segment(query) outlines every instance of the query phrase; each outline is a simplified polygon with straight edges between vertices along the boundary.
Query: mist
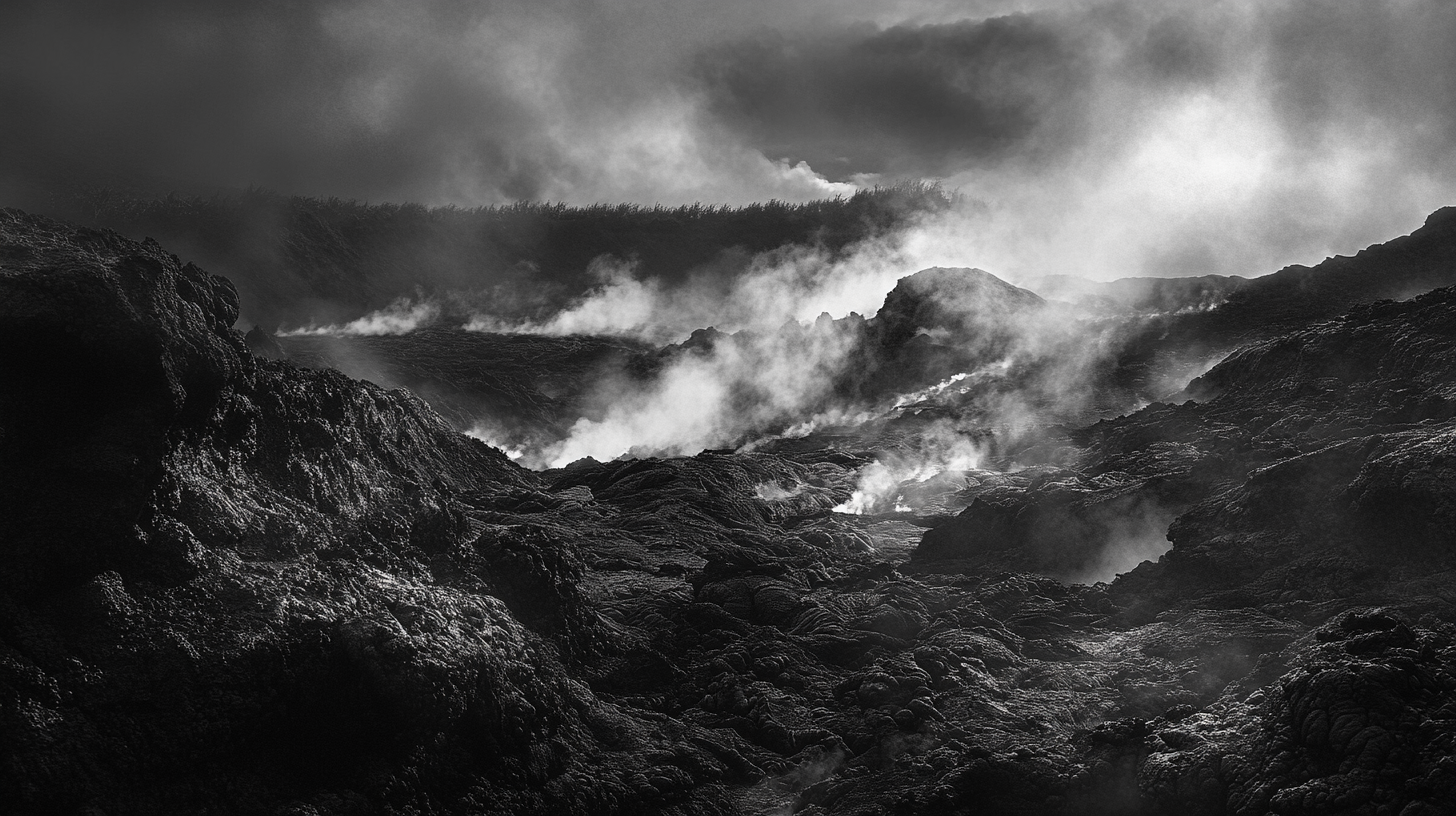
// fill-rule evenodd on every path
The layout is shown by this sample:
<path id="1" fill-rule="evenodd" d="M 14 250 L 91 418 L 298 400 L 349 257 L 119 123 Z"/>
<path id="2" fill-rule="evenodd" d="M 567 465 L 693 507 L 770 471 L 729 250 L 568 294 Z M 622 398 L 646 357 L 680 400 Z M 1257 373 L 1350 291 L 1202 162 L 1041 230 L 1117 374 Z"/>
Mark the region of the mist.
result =
<path id="1" fill-rule="evenodd" d="M 385 308 L 371 312 L 357 319 L 340 324 L 318 325 L 284 329 L 278 333 L 282 336 L 370 336 L 404 334 L 428 326 L 440 317 L 442 309 L 439 303 L 428 299 L 417 301 L 406 297 L 395 301 Z"/>
<path id="2" fill-rule="evenodd" d="M 947 212 L 907 216 L 904 227 L 888 234 L 859 240 L 836 252 L 821 245 L 792 244 L 752 256 L 738 273 L 724 278 L 706 270 L 675 286 L 640 274 L 634 263 L 610 256 L 599 257 L 590 264 L 588 271 L 597 284 L 564 308 L 540 320 L 513 321 L 490 313 L 478 313 L 464 326 L 469 330 L 551 335 L 592 334 L 631 337 L 658 343 L 679 342 L 698 329 L 712 328 L 727 332 L 749 331 L 772 332 L 787 324 L 813 323 L 822 315 L 840 319 L 855 314 L 873 314 L 899 278 L 950 256 L 944 250 L 923 238 L 957 228 L 963 215 L 958 209 Z"/>
<path id="3" fill-rule="evenodd" d="M 772 332 L 789 323 L 814 323 L 822 314 L 834 318 L 873 314 L 897 280 L 922 268 L 951 265 L 966 252 L 959 234 L 978 206 L 963 200 L 939 212 L 905 212 L 897 228 L 832 249 L 821 243 L 790 243 L 731 264 L 730 272 L 711 263 L 686 271 L 673 282 L 645 273 L 634 259 L 605 254 L 590 260 L 585 271 L 591 286 L 561 307 L 534 318 L 520 318 L 513 298 L 501 298 L 497 292 L 457 288 L 436 295 L 399 298 L 382 308 L 344 322 L 281 327 L 280 334 L 358 336 L 402 334 L 433 325 L 447 325 L 472 331 L 553 336 L 590 335 L 629 337 L 659 344 L 681 342 L 697 330 Z M 503 301 L 509 308 L 493 309 L 491 303 Z"/>
<path id="4" fill-rule="evenodd" d="M 631 257 L 599 256 L 587 268 L 592 286 L 564 308 L 528 319 L 492 310 L 478 291 L 406 298 L 361 317 L 285 327 L 303 334 L 396 334 L 443 322 L 481 331 L 619 335 L 667 345 L 710 326 L 739 337 L 677 353 L 650 382 L 608 377 L 571 433 L 552 449 L 521 452 L 538 466 L 638 452 L 676 453 L 749 442 L 834 413 L 887 412 L 896 406 L 836 404 L 831 386 L 845 372 L 852 332 L 807 327 L 874 313 L 895 281 L 924 267 L 977 267 L 1017 284 L 1061 274 L 1103 280 L 1129 276 L 1260 275 L 1409 231 L 1456 183 L 1456 113 L 1443 103 L 1456 85 L 1456 9 L 1434 0 L 1348 4 L 1317 0 L 1271 2 L 869 3 L 484 3 L 438 0 L 422 3 L 151 3 L 136 9 L 79 0 L 11 5 L 0 14 L 0 93 L 13 124 L 0 139 L 0 192 L 17 199 L 37 178 L 56 173 L 161 190 L 260 185 L 298 194 L 459 206 L 533 200 L 733 203 L 812 200 L 906 179 L 936 179 L 962 196 L 955 208 L 910 219 L 895 231 L 833 253 L 810 242 L 760 254 L 727 272 L 708 265 L 671 282 L 643 273 Z M 973 394 L 985 422 L 1013 434 L 1044 419 L 1048 403 L 1072 414 L 1096 401 L 1083 374 L 1118 345 L 1116 329 L 1091 329 L 1052 313 L 1011 333 L 1018 387 Z M 880 464 L 913 480 L 920 463 Z"/>
<path id="5" fill-rule="evenodd" d="M 884 452 L 858 473 L 855 489 L 849 500 L 833 508 L 835 512 L 857 515 L 902 512 L 908 513 L 923 509 L 916 493 L 950 492 L 964 485 L 963 473 L 978 468 L 984 453 L 971 432 L 943 420 L 920 432 L 909 450 Z"/>
<path id="6" fill-rule="evenodd" d="M 1435 0 L 1350 4 L 1319 0 L 1129 3 L 681 3 L 387 3 L 150 3 L 140 7 L 77 1 L 10 4 L 0 15 L 0 95 L 11 123 L 0 145 L 0 192 L 19 204 L 35 177 L 59 174 L 163 190 L 258 184 L 290 193 L 466 205 L 524 200 L 742 203 L 773 198 L 799 202 L 904 178 L 937 178 L 983 204 L 956 232 L 959 264 L 986 267 L 1009 280 L 1063 272 L 1103 279 L 1133 275 L 1258 274 L 1362 247 L 1418 224 L 1456 182 L 1456 114 L 1446 103 L 1456 82 L 1456 9 Z"/>
<path id="7" fill-rule="evenodd" d="M 523 321 L 482 311 L 461 317 L 464 299 L 404 299 L 350 322 L 285 330 L 282 335 L 365 336 L 408 333 L 430 325 L 484 332 L 551 336 L 598 335 L 626 337 L 661 349 L 651 373 L 605 370 L 595 373 L 576 418 L 562 433 L 507 432 L 505 419 L 485 416 L 465 431 L 500 448 L 529 468 L 559 468 L 579 459 L 687 455 L 711 448 L 755 449 L 778 440 L 802 437 L 824 428 L 905 421 L 907 443 L 881 451 L 840 511 L 873 514 L 907 507 L 901 486 L 921 483 L 941 473 L 971 470 L 989 457 L 987 446 L 1002 451 L 1027 444 L 1048 424 L 1083 421 L 1138 406 L 1098 390 L 1107 369 L 1149 315 L 1098 318 L 997 281 L 981 271 L 936 268 L 955 254 L 955 233 L 967 209 L 916 216 L 908 229 L 857 242 L 837 252 L 795 245 L 753 256 L 735 279 L 692 275 L 676 286 L 640 274 L 634 263 L 603 255 L 589 266 L 595 286 L 554 313 Z M 932 380 L 902 379 L 884 350 L 911 339 L 940 344 L 962 361 Z M 919 311 L 883 313 L 891 290 L 926 305 Z M 1168 370 L 1161 390 L 1173 394 L 1207 366 L 1198 362 L 1192 374 Z M 925 424 L 914 418 L 923 411 L 961 416 L 962 421 Z"/>
<path id="8" fill-rule="evenodd" d="M 849 355 L 859 339 L 856 325 L 824 321 L 808 327 L 791 322 L 773 333 L 745 331 L 732 335 L 716 334 L 679 347 L 661 372 L 646 383 L 630 379 L 606 380 L 588 400 L 596 407 L 574 423 L 566 437 L 526 456 L 523 463 L 558 468 L 583 457 L 606 461 L 623 456 L 690 455 L 705 449 L 739 446 L 756 433 L 780 428 L 837 400 L 834 390 Z"/>

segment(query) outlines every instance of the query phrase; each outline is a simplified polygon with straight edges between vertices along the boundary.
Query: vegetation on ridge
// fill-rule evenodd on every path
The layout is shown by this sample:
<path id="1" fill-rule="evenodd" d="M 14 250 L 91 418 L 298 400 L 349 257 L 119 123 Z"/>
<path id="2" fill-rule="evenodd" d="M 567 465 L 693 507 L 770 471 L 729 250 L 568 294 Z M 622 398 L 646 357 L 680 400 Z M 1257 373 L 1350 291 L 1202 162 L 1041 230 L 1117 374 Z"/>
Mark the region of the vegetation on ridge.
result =
<path id="1" fill-rule="evenodd" d="M 856 241 L 890 232 L 919 213 L 941 211 L 956 205 L 961 197 L 933 183 L 908 182 L 800 204 L 774 200 L 737 207 L 698 203 L 682 206 L 521 202 L 473 208 L 411 204 L 374 204 L 340 199 L 291 196 L 260 189 L 196 196 L 139 194 L 113 188 L 55 188 L 42 212 L 112 229 L 135 238 L 153 237 L 186 258 L 235 281 L 241 293 L 244 318 L 267 324 L 345 321 L 401 298 L 455 291 L 479 293 L 497 314 L 531 315 L 551 310 L 595 283 L 588 270 L 591 260 L 606 255 L 636 262 L 639 274 L 673 284 L 703 270 L 727 279 L 744 268 L 754 254 L 790 245 L 820 246 L 834 253 Z"/>

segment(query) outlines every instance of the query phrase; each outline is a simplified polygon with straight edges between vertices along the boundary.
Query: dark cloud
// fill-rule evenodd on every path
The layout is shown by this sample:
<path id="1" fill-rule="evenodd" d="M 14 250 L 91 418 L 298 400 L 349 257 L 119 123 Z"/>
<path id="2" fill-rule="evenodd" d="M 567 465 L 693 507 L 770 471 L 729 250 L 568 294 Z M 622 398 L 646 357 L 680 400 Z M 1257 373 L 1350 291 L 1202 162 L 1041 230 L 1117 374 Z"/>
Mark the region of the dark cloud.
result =
<path id="1" fill-rule="evenodd" d="M 1289 262 L 1312 262 L 1411 230 L 1429 210 L 1449 202 L 1456 168 L 1456 5 L 1438 0 L 1358 3 L 1292 0 L 1285 2 L 1081 3 L 988 19 L 764 34 L 717 45 L 697 62 L 695 75 L 713 113 L 740 138 L 769 155 L 804 159 L 833 179 L 873 173 L 937 175 L 988 201 L 997 218 L 965 227 L 967 253 L 1005 275 L 1085 270 L 1094 274 L 1261 274 Z"/>
<path id="2" fill-rule="evenodd" d="M 994 218 L 965 225 L 962 263 L 1045 274 L 1079 265 L 1096 275 L 1213 272 L 1253 274 L 1405 232 L 1448 196 L 1456 177 L 1456 5 L 1440 0 L 1113 1 L 988 0 L 975 4 L 945 0 L 738 0 L 462 0 L 30 1 L 0 5 L 0 182 L 60 171 L 92 179 L 152 178 L 157 186 L 258 184 L 289 192 L 382 200 L 474 204 L 525 198 L 674 202 L 812 198 L 899 176 L 936 176 L 986 202 Z"/>
<path id="3" fill-rule="evenodd" d="M 1076 149 L 1101 125 L 1100 92 L 1108 83 L 1126 83 L 1151 96 L 1218 82 L 1227 75 L 1227 47 L 1205 13 L 1174 15 L 1122 3 L 1069 11 L 1006 15 L 989 19 L 881 29 L 867 25 L 791 37 L 774 33 L 716 46 L 699 59 L 695 71 L 714 113 L 765 152 L 809 161 L 815 167 L 843 178 L 867 172 L 942 176 L 1010 160 L 1037 161 Z M 1134 127 L 1135 115 L 1120 124 Z"/>
<path id="4" fill-rule="evenodd" d="M 1210 82 L 1223 76 L 1228 67 L 1229 43 L 1221 41 L 1220 32 L 1201 24 L 1203 21 L 1181 17 L 1162 17 L 1148 26 L 1141 42 L 1134 44 L 1130 51 L 1129 67 L 1142 73 L 1145 80 L 1157 84 L 1189 83 L 1193 85 Z"/>
<path id="5" fill-rule="evenodd" d="M 451 187 L 451 174 L 467 164 L 475 177 L 503 195 L 533 196 L 532 167 L 508 146 L 527 139 L 541 124 L 484 67 L 460 59 L 459 40 L 489 9 L 460 3 L 422 4 L 419 17 L 395 34 L 379 29 L 392 21 L 386 7 L 360 18 L 346 5 L 323 3 L 57 3 L 10 11 L 0 36 L 0 93 L 17 126 L 7 129 L 7 155 L 14 161 L 98 171 L 127 172 L 224 184 L 254 183 L 347 196 L 433 198 Z"/>
<path id="6" fill-rule="evenodd" d="M 982 21 L 886 29 L 859 27 L 796 39 L 773 34 L 714 48 L 699 61 L 698 73 L 709 96 L 713 112 L 745 134 L 768 153 L 811 162 L 814 167 L 846 177 L 858 173 L 944 175 L 1021 150 L 1042 131 L 1047 116 L 1066 116 L 1085 91 L 1086 75 L 1078 68 L 1085 58 L 1077 44 L 1043 18 L 1017 15 Z"/>
<path id="7" fill-rule="evenodd" d="M 794 18 L 759 0 L 703 14 L 704 4 L 646 0 L 508 2 L 504 0 L 307 0 L 297 3 L 59 0 L 5 5 L 0 11 L 0 98 L 9 121 L 1 137 L 0 176 L 61 171 L 80 176 L 143 176 L 160 184 L 257 184 L 304 194 L 468 204 L 528 198 L 746 201 L 770 196 L 800 200 L 836 191 L 807 169 L 777 165 L 745 146 L 720 143 L 675 79 L 683 54 L 728 31 L 740 32 L 756 14 L 792 26 Z"/>

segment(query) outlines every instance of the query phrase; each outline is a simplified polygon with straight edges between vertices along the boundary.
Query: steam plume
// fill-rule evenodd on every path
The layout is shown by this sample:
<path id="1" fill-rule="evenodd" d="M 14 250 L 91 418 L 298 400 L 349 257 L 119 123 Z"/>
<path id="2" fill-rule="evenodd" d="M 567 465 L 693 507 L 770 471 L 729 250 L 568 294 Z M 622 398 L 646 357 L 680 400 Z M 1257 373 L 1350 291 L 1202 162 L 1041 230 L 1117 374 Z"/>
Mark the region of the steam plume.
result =
<path id="1" fill-rule="evenodd" d="M 280 331 L 280 336 L 372 336 L 406 334 L 429 324 L 439 317 L 442 307 L 432 300 L 415 301 L 410 299 L 399 299 L 387 307 L 346 323 L 321 326 L 311 326 Z"/>

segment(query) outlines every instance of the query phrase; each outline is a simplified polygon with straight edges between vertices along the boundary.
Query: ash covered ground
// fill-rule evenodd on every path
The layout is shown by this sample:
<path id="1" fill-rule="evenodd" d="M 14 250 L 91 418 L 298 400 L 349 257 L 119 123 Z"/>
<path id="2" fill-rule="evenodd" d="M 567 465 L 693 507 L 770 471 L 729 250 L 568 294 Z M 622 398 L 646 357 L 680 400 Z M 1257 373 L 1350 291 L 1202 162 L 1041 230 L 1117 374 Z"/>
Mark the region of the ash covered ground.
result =
<path id="1" fill-rule="evenodd" d="M 1412 234 L 1347 257 L 1258 277 L 1079 283 L 1053 278 L 1026 290 L 977 269 L 934 267 L 900 277 L 874 312 L 721 331 L 705 325 L 666 343 L 647 334 L 583 335 L 643 295 L 641 280 L 608 272 L 555 321 L 457 321 L 415 303 L 332 325 L 244 331 L 237 288 L 157 245 L 6 209 L 0 226 L 0 796 L 16 813 L 423 814 L 1451 814 L 1456 793 L 1456 210 L 1440 210 Z M 666 310 L 685 305 L 648 290 Z"/>

